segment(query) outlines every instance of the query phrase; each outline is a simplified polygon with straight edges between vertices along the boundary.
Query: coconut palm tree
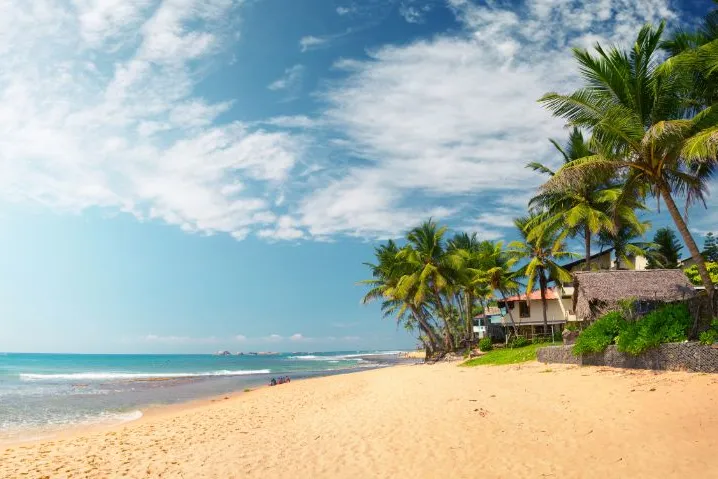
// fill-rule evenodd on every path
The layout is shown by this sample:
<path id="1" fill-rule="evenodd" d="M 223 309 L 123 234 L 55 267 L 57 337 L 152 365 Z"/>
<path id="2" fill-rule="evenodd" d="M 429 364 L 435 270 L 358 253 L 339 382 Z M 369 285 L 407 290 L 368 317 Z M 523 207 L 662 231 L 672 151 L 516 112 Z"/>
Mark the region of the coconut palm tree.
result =
<path id="1" fill-rule="evenodd" d="M 556 227 L 546 228 L 546 213 L 538 214 L 533 213 L 524 217 L 516 218 L 514 222 L 524 241 L 515 241 L 509 244 L 508 249 L 509 254 L 521 261 L 528 261 L 515 274 L 520 277 L 526 278 L 526 293 L 528 297 L 533 290 L 534 284 L 538 282 L 541 296 L 544 326 L 544 332 L 548 332 L 548 317 L 547 312 L 548 304 L 546 296 L 549 281 L 569 282 L 572 278 L 570 273 L 559 265 L 557 261 L 575 256 L 573 253 L 566 251 L 565 238 L 567 233 Z M 540 235 L 532 234 L 532 225 L 538 225 L 541 230 Z"/>
<path id="2" fill-rule="evenodd" d="M 482 241 L 478 248 L 481 267 L 469 270 L 474 276 L 473 283 L 487 286 L 490 290 L 498 292 L 500 297 L 507 306 L 507 312 L 509 316 L 514 334 L 518 335 L 518 331 L 513 314 L 506 301 L 506 295 L 515 293 L 519 291 L 520 284 L 517 280 L 517 276 L 514 268 L 518 260 L 517 258 L 510 255 L 504 248 L 503 242 Z"/>
<path id="3" fill-rule="evenodd" d="M 597 175 L 577 185 L 560 189 L 541 191 L 529 201 L 529 207 L 548 213 L 544 215 L 536 215 L 534 219 L 541 219 L 542 225 L 530 225 L 530 240 L 541 234 L 544 228 L 552 229 L 566 227 L 569 237 L 583 236 L 585 248 L 585 270 L 591 270 L 591 245 L 592 237 L 602 232 L 615 232 L 617 222 L 636 224 L 638 220 L 635 214 L 635 209 L 644 207 L 634 196 L 624 195 L 620 184 L 613 180 L 609 172 L 602 175 Z M 571 132 L 566 146 L 562 146 L 554 140 L 549 140 L 562 156 L 564 164 L 593 155 L 580 129 L 574 128 Z M 541 163 L 531 162 L 528 167 L 553 177 L 556 173 Z"/>
<path id="4" fill-rule="evenodd" d="M 400 250 L 394 241 L 390 240 L 385 244 L 375 248 L 376 263 L 364 263 L 372 270 L 372 279 L 360 281 L 359 284 L 369 286 L 370 290 L 366 293 L 362 300 L 362 305 L 378 300 L 382 301 L 381 307 L 385 317 L 394 316 L 398 322 L 404 322 L 415 323 L 426 338 L 427 359 L 431 357 L 439 343 L 433 326 L 430 321 L 430 317 L 422 307 L 416 305 L 412 302 L 413 296 L 410 290 L 404 296 L 397 294 L 397 286 L 400 280 L 408 271 L 407 266 L 397 257 Z"/>
<path id="5" fill-rule="evenodd" d="M 396 294 L 400 297 L 405 297 L 411 294 L 413 305 L 418 308 L 423 308 L 430 304 L 435 308 L 444 325 L 444 347 L 446 352 L 453 349 L 454 339 L 451 331 L 450 316 L 451 312 L 445 300 L 450 277 L 451 269 L 445 250 L 444 237 L 447 228 L 438 226 L 432 219 L 411 230 L 407 235 L 407 245 L 397 253 L 397 258 L 405 263 L 408 271 L 399 280 L 396 287 Z"/>
<path id="6" fill-rule="evenodd" d="M 598 234 L 598 244 L 601 249 L 608 248 L 613 248 L 616 259 L 617 268 L 621 270 L 620 265 L 627 265 L 632 268 L 634 265 L 634 259 L 641 255 L 650 261 L 658 257 L 655 252 L 658 246 L 654 243 L 641 240 L 650 227 L 650 222 L 640 222 L 635 224 L 619 224 L 614 231 L 603 231 Z"/>
<path id="7" fill-rule="evenodd" d="M 682 73 L 688 76 L 689 82 L 689 90 L 685 98 L 687 107 L 693 109 L 700 109 L 718 102 L 718 7 L 708 13 L 701 24 L 693 32 L 678 28 L 661 46 L 672 56 L 659 68 L 665 71 L 670 70 L 674 73 Z M 713 0 L 715 5 L 718 6 L 718 0 Z"/>
<path id="8" fill-rule="evenodd" d="M 594 154 L 566 163 L 542 188 L 543 192 L 559 191 L 568 187 L 578 187 L 593 178 L 609 173 L 621 179 L 626 196 L 641 192 L 643 187 L 654 197 L 662 199 L 698 268 L 711 301 L 714 288 L 699 250 L 675 201 L 675 196 L 685 196 L 686 205 L 704 201 L 708 180 L 714 172 L 718 155 L 718 108 L 708 107 L 693 115 L 686 109 L 684 98 L 687 89 L 685 76 L 674 69 L 659 70 L 660 53 L 659 48 L 664 27 L 663 23 L 657 28 L 647 25 L 642 28 L 632 49 L 628 52 L 615 48 L 605 49 L 597 43 L 595 55 L 583 49 L 574 48 L 574 56 L 578 62 L 585 87 L 570 94 L 547 93 L 539 101 L 556 116 L 566 119 L 570 125 L 592 130 L 591 148 Z"/>

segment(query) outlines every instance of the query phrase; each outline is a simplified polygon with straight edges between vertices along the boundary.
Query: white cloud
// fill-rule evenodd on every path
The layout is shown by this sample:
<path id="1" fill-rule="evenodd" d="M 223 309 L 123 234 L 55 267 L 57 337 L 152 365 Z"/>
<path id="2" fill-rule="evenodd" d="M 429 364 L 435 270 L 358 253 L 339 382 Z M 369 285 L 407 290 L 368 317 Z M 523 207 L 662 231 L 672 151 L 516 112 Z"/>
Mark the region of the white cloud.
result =
<path id="1" fill-rule="evenodd" d="M 488 198 L 489 208 L 527 196 L 542 179 L 524 166 L 528 161 L 556 161 L 547 138 L 565 136 L 562 122 L 550 116 L 535 100 L 553 89 L 565 91 L 578 85 L 577 68 L 568 47 L 602 37 L 629 44 L 644 23 L 672 15 L 665 0 L 615 0 L 587 1 L 529 0 L 512 8 L 494 3 L 482 6 L 467 0 L 450 0 L 450 4 L 465 27 L 464 35 L 443 35 L 402 45 L 388 45 L 368 52 L 370 59 L 343 59 L 334 66 L 346 72 L 346 78 L 335 82 L 322 95 L 329 106 L 323 117 L 343 139 L 341 144 L 353 155 L 366 161 L 360 166 L 348 166 L 332 172 L 330 183 L 303 199 L 299 207 L 300 220 L 312 235 L 324 236 L 340 233 L 368 236 L 394 235 L 428 216 L 447 220 L 466 213 L 467 198 Z M 485 223 L 489 216 L 483 216 L 483 227 L 496 226 Z"/>
<path id="2" fill-rule="evenodd" d="M 305 67 L 299 63 L 286 69 L 282 77 L 271 83 L 268 87 L 271 90 L 288 90 L 292 91 L 300 88 L 302 79 L 304 74 Z"/>
<path id="3" fill-rule="evenodd" d="M 303 238 L 305 235 L 303 231 L 297 227 L 300 224 L 294 219 L 289 216 L 280 216 L 276 222 L 276 227 L 259 230 L 258 235 L 259 237 L 279 240 L 297 240 Z"/>
<path id="4" fill-rule="evenodd" d="M 81 211 L 97 205 L 130 213 L 141 219 L 158 219 L 188 231 L 225 232 L 242 239 L 271 214 L 271 204 L 265 200 L 287 180 L 305 145 L 299 137 L 282 131 L 269 132 L 238 122 L 221 124 L 217 119 L 231 108 L 231 102 L 212 103 L 194 93 L 206 65 L 224 45 L 236 38 L 229 18 L 236 18 L 239 0 L 144 1 L 140 0 L 73 0 L 73 9 L 64 0 L 18 1 L 4 2 L 0 26 L 3 36 L 0 58 L 4 66 L 0 76 L 0 194 L 11 201 L 35 201 L 60 210 Z"/>
<path id="5" fill-rule="evenodd" d="M 239 334 L 241 335 L 236 335 L 234 338 L 236 341 L 243 342 L 247 341 L 247 337 L 243 335 Z"/>
<path id="6" fill-rule="evenodd" d="M 269 334 L 271 335 L 267 336 L 264 338 L 263 339 L 269 342 L 279 342 L 283 340 L 283 338 L 281 335 L 275 334 Z"/>
<path id="7" fill-rule="evenodd" d="M 430 11 L 431 7 L 428 3 L 422 6 L 419 6 L 417 0 L 403 0 L 399 6 L 399 14 L 409 23 L 424 23 L 426 13 Z"/>
<path id="8" fill-rule="evenodd" d="M 302 334 L 298 333 L 297 333 L 290 336 L 290 340 L 293 341 L 302 341 L 307 339 Z"/>
<path id="9" fill-rule="evenodd" d="M 325 37 L 320 37 L 309 35 L 310 36 L 305 36 L 300 39 L 299 44 L 301 52 L 305 52 L 325 45 L 333 39 L 329 36 Z"/>
<path id="10" fill-rule="evenodd" d="M 338 15 L 343 16 L 351 14 L 355 12 L 356 12 L 356 6 L 352 5 L 347 7 L 342 6 L 336 7 L 336 11 Z"/>

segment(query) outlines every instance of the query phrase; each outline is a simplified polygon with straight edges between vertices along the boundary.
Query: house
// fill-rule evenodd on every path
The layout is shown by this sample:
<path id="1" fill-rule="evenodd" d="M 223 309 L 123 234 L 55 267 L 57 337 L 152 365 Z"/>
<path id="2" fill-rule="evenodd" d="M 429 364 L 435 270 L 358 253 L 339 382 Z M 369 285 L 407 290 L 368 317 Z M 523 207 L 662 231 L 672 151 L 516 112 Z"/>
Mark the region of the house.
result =
<path id="1" fill-rule="evenodd" d="M 591 255 L 591 264 L 590 262 L 591 271 L 616 270 L 643 270 L 647 269 L 648 261 L 644 256 L 638 255 L 628 255 L 625 260 L 618 258 L 613 259 L 614 248 L 607 249 Z M 562 267 L 572 273 L 585 270 L 585 257 L 564 265 Z"/>
<path id="2" fill-rule="evenodd" d="M 652 270 L 619 270 L 591 272 L 587 271 L 574 273 L 573 308 L 579 321 L 593 320 L 607 311 L 618 309 L 624 300 L 635 300 L 640 312 L 647 312 L 660 304 L 681 301 L 697 296 L 697 291 L 681 270 L 671 269 L 654 269 Z"/>
<path id="3" fill-rule="evenodd" d="M 496 340 L 504 340 L 504 333 L 502 323 L 502 314 L 500 309 L 495 306 L 487 306 L 484 312 L 475 316 L 473 322 L 473 330 L 477 338 L 481 339 L 485 337 L 490 337 Z"/>
<path id="4" fill-rule="evenodd" d="M 548 330 L 544 330 L 543 308 L 540 290 L 532 291 L 529 295 L 524 294 L 512 296 L 498 301 L 498 305 L 502 310 L 502 324 L 506 330 L 512 330 L 511 315 L 520 335 L 530 338 L 536 335 L 546 335 L 561 331 L 566 322 L 575 320 L 572 308 L 572 301 L 573 287 L 565 288 L 558 286 L 546 290 Z"/>

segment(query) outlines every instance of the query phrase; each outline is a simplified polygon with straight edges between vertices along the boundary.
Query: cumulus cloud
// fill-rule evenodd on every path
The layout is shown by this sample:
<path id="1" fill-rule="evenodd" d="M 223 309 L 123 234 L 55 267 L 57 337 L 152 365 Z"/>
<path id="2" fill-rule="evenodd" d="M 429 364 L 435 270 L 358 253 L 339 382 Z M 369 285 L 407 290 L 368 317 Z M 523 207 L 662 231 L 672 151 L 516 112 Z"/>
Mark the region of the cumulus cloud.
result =
<path id="1" fill-rule="evenodd" d="M 369 59 L 343 59 L 334 66 L 346 75 L 322 93 L 328 105 L 324 118 L 342 136 L 343 146 L 355 156 L 366 161 L 359 165 L 347 165 L 343 172 L 300 202 L 300 220 L 313 235 L 350 234 L 379 236 L 395 234 L 429 216 L 461 223 L 467 205 L 480 201 L 484 211 L 470 213 L 488 230 L 509 227 L 508 219 L 490 220 L 496 204 L 525 197 L 542 179 L 524 166 L 528 161 L 543 161 L 553 165 L 558 160 L 546 138 L 564 136 L 563 123 L 541 108 L 535 101 L 547 91 L 570 89 L 578 85 L 577 68 L 570 54 L 570 45 L 589 45 L 598 39 L 629 43 L 643 24 L 673 15 L 666 0 L 621 0 L 581 1 L 528 0 L 518 5 L 452 0 L 448 3 L 465 29 L 462 34 L 442 35 L 401 45 L 388 45 L 368 52 Z"/>
<path id="2" fill-rule="evenodd" d="M 141 219 L 157 219 L 189 231 L 225 232 L 241 239 L 256 226 L 263 226 L 272 209 L 266 198 L 282 187 L 305 146 L 300 137 L 278 130 L 268 132 L 240 122 L 222 123 L 218 118 L 233 106 L 230 102 L 212 103 L 194 93 L 196 84 L 202 77 L 203 65 L 213 60 L 222 47 L 233 39 L 234 24 L 229 22 L 241 2 L 232 0 L 144 1 L 76 0 L 72 9 L 65 0 L 43 0 L 39 2 L 5 1 L 0 25 L 3 35 L 0 57 L 4 67 L 0 75 L 0 164 L 0 194 L 11 201 L 35 201 L 60 210 L 79 211 L 98 206 L 130 213 Z"/>

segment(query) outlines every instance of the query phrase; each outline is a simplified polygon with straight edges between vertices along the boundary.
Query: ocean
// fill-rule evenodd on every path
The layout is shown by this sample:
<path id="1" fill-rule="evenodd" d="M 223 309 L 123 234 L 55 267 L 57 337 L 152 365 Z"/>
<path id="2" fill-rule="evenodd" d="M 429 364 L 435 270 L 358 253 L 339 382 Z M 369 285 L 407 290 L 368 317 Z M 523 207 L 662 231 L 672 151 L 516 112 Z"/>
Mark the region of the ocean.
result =
<path id="1" fill-rule="evenodd" d="M 212 355 L 120 355 L 0 353 L 0 442 L 47 437 L 72 425 L 117 424 L 142 417 L 141 409 L 152 406 L 178 403 L 240 391 L 269 383 L 272 377 L 287 376 L 294 380 L 315 376 L 340 374 L 390 365 L 400 361 L 398 351 L 346 351 L 326 353 L 291 353 L 275 355 L 218 356 Z"/>

